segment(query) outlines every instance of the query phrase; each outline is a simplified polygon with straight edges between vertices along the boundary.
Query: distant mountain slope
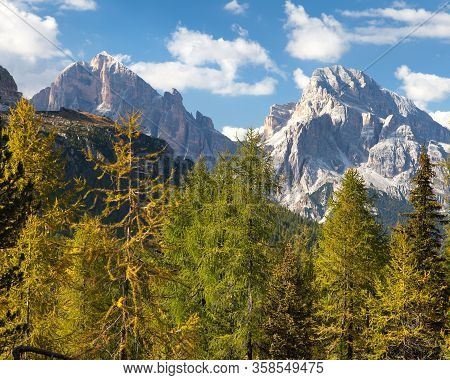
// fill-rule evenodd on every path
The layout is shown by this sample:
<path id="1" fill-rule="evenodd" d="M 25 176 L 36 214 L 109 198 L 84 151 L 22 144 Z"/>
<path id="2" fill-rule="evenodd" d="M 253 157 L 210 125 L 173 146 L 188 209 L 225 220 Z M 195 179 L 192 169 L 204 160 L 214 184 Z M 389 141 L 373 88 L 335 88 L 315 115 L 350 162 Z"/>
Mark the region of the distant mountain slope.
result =
<path id="1" fill-rule="evenodd" d="M 280 202 L 308 217 L 320 219 L 325 215 L 327 200 L 340 181 L 343 173 L 349 167 L 357 167 L 369 186 L 379 194 L 380 209 L 390 222 L 394 221 L 398 213 L 405 205 L 405 200 L 409 193 L 409 181 L 415 170 L 420 147 L 424 143 L 435 163 L 447 157 L 450 146 L 450 131 L 436 122 L 425 112 L 416 107 L 411 101 L 379 86 L 372 78 L 359 71 L 338 66 L 315 70 L 299 102 L 293 108 L 292 103 L 272 107 L 264 126 L 264 138 L 279 171 L 286 179 Z M 437 167 L 436 187 L 441 196 L 444 191 L 443 172 Z"/>
<path id="2" fill-rule="evenodd" d="M 18 90 L 16 83 L 14 79 L 6 69 L 0 66 L 0 111 L 5 110 L 16 103 L 20 99 L 22 95 Z"/>
<path id="3" fill-rule="evenodd" d="M 63 107 L 71 109 L 80 110 L 109 117 L 115 120 L 131 111 L 139 111 L 143 113 L 142 124 L 144 133 L 166 140 L 178 155 L 196 160 L 200 155 L 204 155 L 210 162 L 214 162 L 218 152 L 235 151 L 235 144 L 215 129 L 211 119 L 197 112 L 195 117 L 184 108 L 182 95 L 177 91 L 167 92 L 162 96 L 140 77 L 106 52 L 101 52 L 89 62 L 77 62 L 64 69 L 50 86 L 42 90 L 32 98 L 32 102 L 38 110 L 56 111 Z"/>

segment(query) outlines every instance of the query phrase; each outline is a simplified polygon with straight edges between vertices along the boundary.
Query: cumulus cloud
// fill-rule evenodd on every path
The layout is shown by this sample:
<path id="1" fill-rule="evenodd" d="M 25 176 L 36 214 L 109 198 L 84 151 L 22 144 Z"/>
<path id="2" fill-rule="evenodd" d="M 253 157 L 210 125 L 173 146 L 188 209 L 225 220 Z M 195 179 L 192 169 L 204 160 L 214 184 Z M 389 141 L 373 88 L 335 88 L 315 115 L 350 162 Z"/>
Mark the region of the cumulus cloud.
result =
<path id="1" fill-rule="evenodd" d="M 367 26 L 356 27 L 348 37 L 350 41 L 377 44 L 385 44 L 394 43 L 398 41 L 410 32 L 417 25 L 424 23 L 420 28 L 418 28 L 410 38 L 435 39 L 439 39 L 450 40 L 450 13 L 444 11 L 437 13 L 423 9 L 406 8 L 406 4 L 398 3 L 389 8 L 373 8 L 361 11 L 342 11 L 341 15 L 357 19 L 365 19 Z M 370 21 L 376 21 L 383 20 L 385 25 L 369 25 Z"/>
<path id="2" fill-rule="evenodd" d="M 260 66 L 269 72 L 280 73 L 276 65 L 271 59 L 268 53 L 259 43 L 240 37 L 234 40 L 216 39 L 210 35 L 182 27 L 178 27 L 167 43 L 167 49 L 175 60 L 161 63 L 149 62 L 137 62 L 129 67 L 152 85 L 161 90 L 168 90 L 173 87 L 182 90 L 191 88 L 207 90 L 215 94 L 228 95 L 267 95 L 273 93 L 277 84 L 277 80 L 269 76 L 253 83 L 238 81 L 238 72 L 240 68 L 247 66 Z"/>
<path id="3" fill-rule="evenodd" d="M 327 62 L 332 62 L 336 61 L 348 50 L 349 46 L 344 29 L 342 26 L 333 16 L 322 14 L 321 18 L 310 17 L 301 5 L 297 6 L 290 1 L 286 1 L 285 6 L 285 12 L 287 16 L 287 20 L 285 27 L 288 32 L 288 42 L 285 50 L 293 57 L 305 60 L 317 60 Z"/>
<path id="4" fill-rule="evenodd" d="M 233 0 L 229 2 L 224 6 L 224 9 L 232 13 L 237 15 L 244 14 L 248 8 L 250 6 L 246 3 L 244 3 L 240 4 L 237 0 Z"/>
<path id="5" fill-rule="evenodd" d="M 294 81 L 297 87 L 298 88 L 302 90 L 309 84 L 310 78 L 306 75 L 304 73 L 302 69 L 298 68 L 295 71 L 294 69 L 293 75 Z"/>
<path id="6" fill-rule="evenodd" d="M 285 2 L 285 12 L 287 19 L 285 26 L 288 39 L 286 50 L 291 56 L 303 60 L 316 60 L 326 62 L 334 62 L 340 59 L 345 52 L 354 44 L 365 44 L 384 45 L 393 44 L 399 41 L 407 35 L 418 25 L 423 24 L 408 39 L 437 39 L 450 41 L 450 13 L 443 9 L 438 13 L 421 8 L 411 8 L 403 1 L 396 1 L 388 8 L 372 8 L 355 11 L 351 10 L 344 10 L 339 12 L 342 17 L 354 19 L 355 27 L 345 28 L 344 24 L 331 15 L 323 14 L 319 17 L 313 17 L 309 15 L 303 6 L 294 4 L 291 0 Z"/>
<path id="7" fill-rule="evenodd" d="M 432 74 L 428 74 L 417 72 L 412 72 L 408 66 L 404 65 L 398 67 L 395 74 L 398 79 L 402 81 L 402 88 L 405 92 L 406 96 L 415 102 L 420 107 L 426 109 L 429 102 L 441 101 L 450 96 L 450 78 L 442 77 Z"/>
<path id="8" fill-rule="evenodd" d="M 224 126 L 222 130 L 222 134 L 229 138 L 230 140 L 234 141 L 243 140 L 247 134 L 248 130 L 247 128 L 243 128 L 230 126 Z"/>
<path id="9" fill-rule="evenodd" d="M 59 31 L 56 19 L 50 16 L 40 16 L 25 8 L 10 1 L 3 2 L 7 7 L 0 7 L 0 64 L 12 74 L 18 84 L 19 90 L 23 92 L 25 96 L 29 97 L 50 83 L 55 77 L 58 71 L 69 63 L 63 52 L 58 49 L 53 45 L 62 47 L 58 39 Z M 28 25 L 30 25 L 44 35 L 51 43 L 47 41 Z"/>
<path id="10" fill-rule="evenodd" d="M 450 129 L 450 111 L 437 111 L 435 112 L 431 112 L 429 113 L 432 118 L 437 122 L 446 127 L 449 129 Z"/>

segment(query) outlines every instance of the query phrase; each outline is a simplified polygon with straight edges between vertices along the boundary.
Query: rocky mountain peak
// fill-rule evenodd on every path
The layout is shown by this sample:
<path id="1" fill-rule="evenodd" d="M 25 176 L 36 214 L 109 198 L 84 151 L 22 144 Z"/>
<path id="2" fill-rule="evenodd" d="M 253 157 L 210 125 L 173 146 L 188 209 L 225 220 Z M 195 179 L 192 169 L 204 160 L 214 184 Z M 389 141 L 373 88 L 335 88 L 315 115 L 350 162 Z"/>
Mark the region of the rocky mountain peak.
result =
<path id="1" fill-rule="evenodd" d="M 22 94 L 18 91 L 16 83 L 14 79 L 10 73 L 4 68 L 0 65 L 0 110 L 6 109 L 13 105 L 21 98 Z"/>
<path id="2" fill-rule="evenodd" d="M 425 112 L 416 107 L 412 101 L 379 86 L 371 77 L 360 71 L 340 66 L 333 66 L 315 70 L 299 102 L 272 106 L 264 125 L 264 138 L 278 169 L 286 178 L 286 184 L 279 201 L 306 216 L 321 219 L 325 214 L 327 200 L 339 183 L 345 170 L 350 167 L 356 167 L 364 177 L 368 186 L 383 193 L 385 197 L 403 201 L 408 197 L 410 179 L 414 173 L 421 144 L 425 145 L 436 162 L 448 156 L 450 145 L 450 131 L 438 124 Z M 438 173 L 438 191 L 443 192 L 443 173 Z"/>
<path id="3" fill-rule="evenodd" d="M 184 108 L 182 95 L 175 89 L 161 96 L 153 87 L 107 52 L 100 52 L 89 62 L 78 62 L 69 66 L 61 72 L 49 87 L 41 91 L 32 98 L 32 102 L 38 110 L 47 111 L 57 111 L 62 107 L 78 110 L 109 117 L 115 120 L 129 112 L 138 111 L 142 113 L 142 128 L 144 133 L 152 136 L 159 137 L 167 141 L 174 150 L 176 155 L 194 159 L 203 154 L 212 165 L 219 151 L 234 151 L 235 147 L 234 143 L 214 129 L 211 119 L 206 120 L 197 120 Z"/>

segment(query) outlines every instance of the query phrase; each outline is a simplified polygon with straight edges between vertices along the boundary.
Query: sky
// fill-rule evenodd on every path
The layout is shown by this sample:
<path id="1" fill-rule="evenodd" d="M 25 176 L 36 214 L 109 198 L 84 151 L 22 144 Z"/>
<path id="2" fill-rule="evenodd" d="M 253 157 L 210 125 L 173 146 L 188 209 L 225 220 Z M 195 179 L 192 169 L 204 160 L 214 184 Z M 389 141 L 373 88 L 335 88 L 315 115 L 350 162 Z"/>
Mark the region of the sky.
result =
<path id="1" fill-rule="evenodd" d="M 314 69 L 337 64 L 363 70 L 382 86 L 408 97 L 442 123 L 450 126 L 450 4 L 436 0 L 398 1 L 386 0 L 287 0 L 190 0 L 0 0 L 0 64 L 11 72 L 24 96 L 29 97 L 51 83 L 59 72 L 71 62 L 69 56 L 77 60 L 89 60 L 103 50 L 114 55 L 161 93 L 176 88 L 182 93 L 186 108 L 192 112 L 198 110 L 213 119 L 216 128 L 233 138 L 250 128 L 256 128 L 262 125 L 271 105 L 298 101 Z"/>

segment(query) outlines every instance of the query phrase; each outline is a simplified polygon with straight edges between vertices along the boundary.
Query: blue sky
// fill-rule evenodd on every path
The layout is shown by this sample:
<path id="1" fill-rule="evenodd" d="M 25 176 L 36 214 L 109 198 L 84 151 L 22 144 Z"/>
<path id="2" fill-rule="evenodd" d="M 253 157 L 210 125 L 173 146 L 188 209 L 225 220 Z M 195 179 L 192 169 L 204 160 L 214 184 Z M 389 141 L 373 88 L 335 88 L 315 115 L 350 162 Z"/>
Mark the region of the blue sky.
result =
<path id="1" fill-rule="evenodd" d="M 189 1 L 97 0 L 0 0 L 0 64 L 12 72 L 22 91 L 28 96 L 51 83 L 58 71 L 69 63 L 67 58 L 3 6 L 7 5 L 59 47 L 79 60 L 89 60 L 103 49 L 118 57 L 161 92 L 175 86 L 183 95 L 186 108 L 191 111 L 199 110 L 213 119 L 217 129 L 227 126 L 240 128 L 257 127 L 262 124 L 271 104 L 298 101 L 309 77 L 315 68 L 336 64 L 362 69 L 421 23 L 429 19 L 426 24 L 367 71 L 382 86 L 409 96 L 420 106 L 445 121 L 450 119 L 450 47 L 450 7 L 431 17 L 444 3 L 436 0 L 406 1 L 244 0 Z"/>

